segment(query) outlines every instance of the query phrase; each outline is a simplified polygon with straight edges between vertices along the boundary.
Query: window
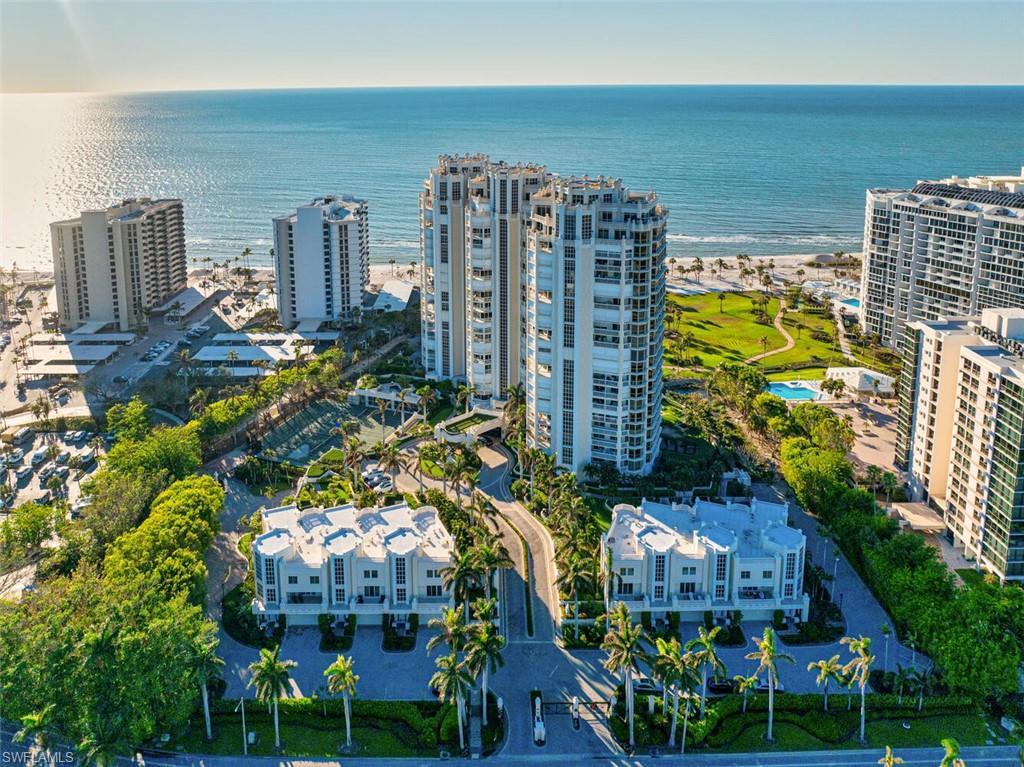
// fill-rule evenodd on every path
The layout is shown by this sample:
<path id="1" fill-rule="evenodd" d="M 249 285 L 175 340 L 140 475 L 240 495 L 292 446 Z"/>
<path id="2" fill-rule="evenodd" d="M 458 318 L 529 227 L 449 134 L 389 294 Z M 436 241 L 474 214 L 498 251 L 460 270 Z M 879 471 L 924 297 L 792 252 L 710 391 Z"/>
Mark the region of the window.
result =
<path id="1" fill-rule="evenodd" d="M 363 593 L 364 597 L 372 597 L 370 598 L 380 597 L 380 586 L 376 585 L 370 586 L 368 585 L 363 587 Z"/>
<path id="2" fill-rule="evenodd" d="M 289 585 L 297 585 L 298 581 L 298 577 L 296 576 L 288 576 L 287 581 Z"/>
<path id="3" fill-rule="evenodd" d="M 679 594 L 691 594 L 695 593 L 696 584 L 692 582 L 685 582 L 679 584 Z"/>
<path id="4" fill-rule="evenodd" d="M 399 558 L 395 560 L 395 581 L 396 585 L 406 585 L 406 562 L 404 558 Z M 399 599 L 400 602 L 405 600 Z"/>
<path id="5" fill-rule="evenodd" d="M 786 554 L 785 574 L 784 578 L 791 581 L 795 578 L 796 560 L 796 554 L 791 552 Z"/>
<path id="6" fill-rule="evenodd" d="M 726 585 L 722 584 L 715 587 L 715 599 L 721 600 L 725 598 L 725 586 Z"/>
<path id="7" fill-rule="evenodd" d="M 771 570 L 764 570 L 762 573 L 762 578 L 765 579 L 770 579 L 774 576 L 773 575 Z"/>
<path id="8" fill-rule="evenodd" d="M 787 583 L 784 587 L 784 596 L 787 598 L 793 598 L 793 583 Z"/>
<path id="9" fill-rule="evenodd" d="M 747 570 L 743 570 L 740 574 L 740 578 L 743 580 L 747 580 L 750 579 L 751 575 L 751 571 Z"/>
<path id="10" fill-rule="evenodd" d="M 405 603 L 407 599 L 407 592 L 406 588 L 402 587 L 398 587 L 395 592 L 395 596 L 396 602 L 401 603 Z"/>
<path id="11" fill-rule="evenodd" d="M 441 577 L 441 571 L 436 569 L 427 569 L 426 572 L 425 577 L 429 579 L 437 578 Z"/>
<path id="12" fill-rule="evenodd" d="M 426 595 L 429 597 L 441 597 L 443 594 L 442 590 L 442 586 L 438 584 L 428 584 L 426 587 Z"/>
<path id="13" fill-rule="evenodd" d="M 311 585 L 319 585 L 320 583 L 320 578 L 319 574 L 314 576 L 310 576 L 309 581 Z"/>
<path id="14" fill-rule="evenodd" d="M 374 579 L 378 578 L 378 570 L 374 569 L 365 569 L 363 575 L 364 579 Z"/>
<path id="15" fill-rule="evenodd" d="M 345 581 L 344 572 L 344 560 L 339 558 L 334 560 L 333 570 L 334 568 L 334 579 L 336 585 L 344 585 Z"/>
<path id="16" fill-rule="evenodd" d="M 620 582 L 618 585 L 617 593 L 620 595 L 632 595 L 633 593 L 634 584 L 630 583 Z"/>
<path id="17" fill-rule="evenodd" d="M 680 568 L 681 575 L 686 576 L 695 576 L 697 570 L 696 566 L 684 566 Z"/>
<path id="18" fill-rule="evenodd" d="M 341 603 L 345 601 L 345 588 L 335 588 L 335 603 Z"/>
<path id="19" fill-rule="evenodd" d="M 276 596 L 276 589 L 272 588 L 267 589 L 267 603 L 274 603 L 277 601 Z"/>
<path id="20" fill-rule="evenodd" d="M 727 576 L 727 568 L 728 558 L 726 554 L 718 554 L 716 557 L 716 572 L 715 579 L 718 581 L 725 581 Z"/>
<path id="21" fill-rule="evenodd" d="M 576 217 L 574 212 L 573 212 L 563 214 L 563 222 L 562 226 L 563 232 L 563 239 L 570 240 L 576 240 Z"/>
<path id="22" fill-rule="evenodd" d="M 592 216 L 588 214 L 582 215 L 582 239 L 586 241 L 590 240 L 592 237 Z"/>
<path id="23" fill-rule="evenodd" d="M 654 588 L 654 600 L 664 600 L 664 585 L 656 585 Z"/>
<path id="24" fill-rule="evenodd" d="M 267 585 L 275 585 L 275 580 L 274 561 L 271 557 L 264 560 L 265 570 L 264 580 Z"/>
<path id="25" fill-rule="evenodd" d="M 664 581 L 665 577 L 665 555 L 657 555 L 655 558 L 655 572 L 654 577 L 655 581 Z"/>
<path id="26" fill-rule="evenodd" d="M 620 576 L 625 577 L 630 577 L 634 575 L 634 567 L 620 567 L 619 572 Z"/>

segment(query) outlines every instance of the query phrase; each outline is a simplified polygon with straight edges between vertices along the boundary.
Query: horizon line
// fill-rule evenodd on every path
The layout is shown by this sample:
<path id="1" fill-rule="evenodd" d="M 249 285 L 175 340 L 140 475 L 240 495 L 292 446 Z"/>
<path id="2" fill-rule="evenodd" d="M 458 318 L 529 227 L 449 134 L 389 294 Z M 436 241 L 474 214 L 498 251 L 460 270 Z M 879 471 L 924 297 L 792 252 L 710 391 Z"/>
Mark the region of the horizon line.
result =
<path id="1" fill-rule="evenodd" d="M 421 84 L 345 85 L 297 85 L 277 86 L 178 88 L 94 91 L 58 90 L 0 91 L 2 96 L 91 95 L 140 95 L 182 93 L 251 92 L 293 91 L 372 90 L 510 89 L 525 88 L 615 88 L 726 87 L 760 87 L 767 88 L 822 87 L 853 88 L 859 87 L 882 88 L 894 87 L 935 88 L 1024 88 L 1024 83 L 981 83 L 857 82 L 706 82 L 622 83 L 610 82 L 606 83 L 551 83 L 451 84 L 426 85 Z"/>

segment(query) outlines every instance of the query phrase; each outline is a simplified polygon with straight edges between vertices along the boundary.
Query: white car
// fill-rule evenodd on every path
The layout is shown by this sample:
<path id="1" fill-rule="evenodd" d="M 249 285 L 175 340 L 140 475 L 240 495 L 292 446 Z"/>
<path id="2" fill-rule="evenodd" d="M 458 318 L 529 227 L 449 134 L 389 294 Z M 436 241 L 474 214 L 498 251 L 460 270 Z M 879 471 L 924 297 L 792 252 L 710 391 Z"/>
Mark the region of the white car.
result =
<path id="1" fill-rule="evenodd" d="M 16 471 L 16 476 L 18 481 L 21 482 L 26 480 L 31 477 L 33 471 L 30 466 L 23 466 Z"/>
<path id="2" fill-rule="evenodd" d="M 15 448 L 9 455 L 8 462 L 11 466 L 19 463 L 23 460 L 24 456 L 24 451 L 20 448 Z"/>
<path id="3" fill-rule="evenodd" d="M 374 488 L 375 490 L 383 493 L 390 492 L 394 489 L 393 483 L 390 477 L 384 477 Z"/>
<path id="4" fill-rule="evenodd" d="M 31 455 L 30 461 L 32 466 L 38 466 L 46 460 L 46 450 L 38 450 Z"/>

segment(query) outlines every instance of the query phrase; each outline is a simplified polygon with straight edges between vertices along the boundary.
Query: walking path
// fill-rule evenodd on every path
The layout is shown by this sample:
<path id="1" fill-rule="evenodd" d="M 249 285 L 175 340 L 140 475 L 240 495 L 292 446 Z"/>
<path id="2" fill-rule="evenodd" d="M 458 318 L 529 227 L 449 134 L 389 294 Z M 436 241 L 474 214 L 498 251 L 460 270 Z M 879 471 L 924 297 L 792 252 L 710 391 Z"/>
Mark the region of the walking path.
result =
<path id="1" fill-rule="evenodd" d="M 783 320 L 785 314 L 785 310 L 780 303 L 780 308 L 774 319 L 773 324 L 775 328 L 786 340 L 786 344 L 782 347 L 766 351 L 761 354 L 755 355 L 745 360 L 745 364 L 750 364 L 764 359 L 771 356 L 791 350 L 795 345 L 795 340 L 784 327 Z"/>
<path id="2" fill-rule="evenodd" d="M 851 351 L 849 339 L 846 334 L 845 327 L 843 320 L 842 305 L 838 303 L 834 303 L 832 309 L 836 326 L 836 331 L 841 352 L 850 361 L 856 363 L 856 360 Z"/>

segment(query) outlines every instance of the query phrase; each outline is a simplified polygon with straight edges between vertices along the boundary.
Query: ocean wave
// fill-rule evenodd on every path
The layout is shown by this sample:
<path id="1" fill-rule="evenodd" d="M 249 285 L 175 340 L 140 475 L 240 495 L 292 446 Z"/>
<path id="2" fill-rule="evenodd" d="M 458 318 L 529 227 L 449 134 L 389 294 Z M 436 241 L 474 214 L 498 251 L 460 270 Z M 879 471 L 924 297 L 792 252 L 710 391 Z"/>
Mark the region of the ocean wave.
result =
<path id="1" fill-rule="evenodd" d="M 859 244 L 862 240 L 856 237 L 839 235 L 768 235 L 764 236 L 744 235 L 698 235 L 676 234 L 669 233 L 665 236 L 669 241 L 691 243 L 716 244 L 782 245 L 823 245 L 839 243 L 846 244 Z"/>
<path id="2" fill-rule="evenodd" d="M 405 240 L 377 241 L 371 240 L 370 244 L 371 248 L 386 249 L 399 249 L 403 250 L 418 249 L 420 245 L 419 240 Z"/>

